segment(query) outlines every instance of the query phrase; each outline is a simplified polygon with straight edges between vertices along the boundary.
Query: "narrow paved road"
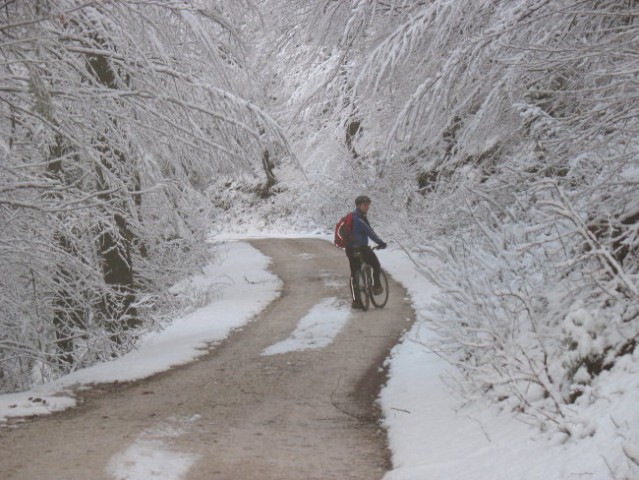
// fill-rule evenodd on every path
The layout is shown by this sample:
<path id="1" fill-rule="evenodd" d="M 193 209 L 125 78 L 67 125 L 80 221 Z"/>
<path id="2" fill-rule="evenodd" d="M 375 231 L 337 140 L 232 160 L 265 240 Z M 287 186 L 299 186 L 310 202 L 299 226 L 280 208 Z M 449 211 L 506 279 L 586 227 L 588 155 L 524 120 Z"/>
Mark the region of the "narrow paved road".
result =
<path id="1" fill-rule="evenodd" d="M 389 303 L 385 309 L 350 313 L 347 322 L 331 344 L 323 348 L 270 355 L 263 355 L 266 348 L 287 339 L 303 317 L 323 299 L 335 297 L 349 307 L 347 283 L 348 265 L 344 255 L 327 242 L 309 239 L 275 240 L 267 239 L 250 242 L 273 260 L 272 269 L 284 283 L 282 295 L 246 327 L 233 333 L 227 340 L 212 348 L 210 353 L 193 363 L 130 385 L 103 385 L 86 392 L 81 406 L 65 412 L 28 421 L 15 428 L 0 430 L 0 479 L 7 480 L 140 480 L 145 479 L 232 480 L 372 480 L 381 478 L 390 465 L 385 436 L 378 423 L 379 413 L 375 401 L 384 378 L 383 361 L 413 316 L 404 299 L 405 292 L 392 281 Z"/>

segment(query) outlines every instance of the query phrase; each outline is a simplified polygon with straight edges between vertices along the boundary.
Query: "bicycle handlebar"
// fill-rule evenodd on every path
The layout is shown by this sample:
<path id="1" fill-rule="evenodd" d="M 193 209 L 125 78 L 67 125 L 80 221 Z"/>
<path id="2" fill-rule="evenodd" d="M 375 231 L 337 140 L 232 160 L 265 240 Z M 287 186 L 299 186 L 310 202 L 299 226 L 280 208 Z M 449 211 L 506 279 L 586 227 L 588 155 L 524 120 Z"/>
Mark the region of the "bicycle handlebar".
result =
<path id="1" fill-rule="evenodd" d="M 376 245 L 372 247 L 367 245 L 368 246 L 362 246 L 354 248 L 354 255 L 360 255 L 362 250 L 367 248 L 371 250 L 382 250 L 386 248 L 386 247 L 383 248 L 378 245 Z"/>

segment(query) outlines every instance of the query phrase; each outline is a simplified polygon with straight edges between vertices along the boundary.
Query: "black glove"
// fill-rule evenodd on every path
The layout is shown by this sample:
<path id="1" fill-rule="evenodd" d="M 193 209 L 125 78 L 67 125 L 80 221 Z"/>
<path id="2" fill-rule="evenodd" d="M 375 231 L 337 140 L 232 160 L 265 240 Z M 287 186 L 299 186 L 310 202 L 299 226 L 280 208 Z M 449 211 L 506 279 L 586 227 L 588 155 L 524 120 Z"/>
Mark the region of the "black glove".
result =
<path id="1" fill-rule="evenodd" d="M 378 244 L 378 248 L 381 249 L 385 249 L 387 246 L 388 245 L 384 242 L 380 242 L 382 243 Z"/>

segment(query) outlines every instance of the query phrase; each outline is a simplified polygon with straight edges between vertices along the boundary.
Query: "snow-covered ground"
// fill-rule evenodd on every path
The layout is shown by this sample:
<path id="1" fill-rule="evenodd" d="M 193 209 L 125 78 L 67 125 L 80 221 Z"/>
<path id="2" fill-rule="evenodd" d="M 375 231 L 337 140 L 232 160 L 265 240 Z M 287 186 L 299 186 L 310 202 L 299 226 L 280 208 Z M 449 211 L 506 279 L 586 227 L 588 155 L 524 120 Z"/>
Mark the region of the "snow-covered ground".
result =
<path id="1" fill-rule="evenodd" d="M 594 411 L 594 433 L 590 438 L 562 443 L 543 435 L 507 414 L 499 414 L 493 407 L 480 405 L 462 406 L 440 379 L 448 366 L 435 354 L 428 351 L 422 344 L 430 335 L 423 313 L 425 305 L 436 291 L 401 251 L 388 249 L 379 253 L 380 260 L 389 273 L 406 287 L 418 315 L 417 322 L 393 351 L 390 360 L 390 378 L 380 397 L 395 468 L 386 474 L 385 480 L 502 480 L 536 480 L 632 478 L 618 475 L 625 460 L 619 456 L 625 439 L 615 440 L 607 427 L 613 416 L 615 422 L 636 420 L 637 395 L 622 393 L 639 391 L 638 384 L 619 384 L 613 389 L 608 381 L 610 401 L 596 404 L 613 406 L 615 411 L 607 411 L 603 406 Z M 69 391 L 70 386 L 140 379 L 178 364 L 186 363 L 202 355 L 206 344 L 224 339 L 230 331 L 243 325 L 278 295 L 280 281 L 266 270 L 270 260 L 242 241 L 229 241 L 219 246 L 219 261 L 210 267 L 199 277 L 176 287 L 176 291 L 195 288 L 216 293 L 207 305 L 178 319 L 163 331 L 149 335 L 137 350 L 117 360 L 85 369 L 23 393 L 0 396 L 0 423 L 13 416 L 45 414 L 71 407 L 76 403 Z M 148 479 L 152 473 L 163 480 L 180 480 L 195 459 L 163 451 L 163 438 L 180 434 L 179 429 L 168 426 L 166 431 L 145 432 L 137 441 L 110 460 L 109 473 L 117 480 Z M 343 310 L 331 308 L 333 299 L 325 299 L 304 317 L 289 339 L 265 351 L 264 355 L 304 348 L 320 348 L 330 342 L 349 317 Z"/>
<path id="2" fill-rule="evenodd" d="M 437 290 L 415 268 L 412 262 L 402 252 L 384 251 L 379 254 L 384 268 L 408 290 L 418 317 L 415 326 L 392 352 L 389 383 L 380 395 L 395 468 L 383 480 L 559 480 L 582 479 L 596 480 L 613 479 L 633 480 L 637 478 L 628 468 L 623 451 L 634 456 L 632 439 L 618 438 L 614 431 L 614 423 L 635 422 L 634 432 L 638 430 L 639 375 L 629 377 L 635 379 L 629 384 L 627 374 L 619 375 L 617 379 L 608 379 L 606 389 L 599 392 L 600 397 L 583 412 L 594 434 L 586 438 L 566 441 L 564 436 L 542 433 L 505 412 L 499 412 L 495 406 L 477 404 L 465 406 L 443 385 L 442 376 L 449 367 L 440 357 L 424 348 L 423 343 L 431 337 L 424 316 L 424 306 Z"/>

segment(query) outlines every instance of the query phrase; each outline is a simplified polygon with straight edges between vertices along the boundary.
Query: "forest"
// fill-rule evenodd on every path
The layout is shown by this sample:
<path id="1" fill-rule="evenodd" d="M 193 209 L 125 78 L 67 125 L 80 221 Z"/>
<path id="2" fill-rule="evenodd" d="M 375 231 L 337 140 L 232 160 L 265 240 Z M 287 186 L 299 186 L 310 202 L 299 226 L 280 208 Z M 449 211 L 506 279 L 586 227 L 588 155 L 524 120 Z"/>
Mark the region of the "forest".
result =
<path id="1" fill-rule="evenodd" d="M 409 254 L 442 293 L 427 309 L 438 341 L 432 347 L 456 367 L 450 385 L 468 399 L 488 399 L 541 425 L 574 437 L 589 436 L 588 425 L 575 420 L 579 407 L 594 399 L 593 380 L 634 363 L 639 330 L 639 6 L 636 0 L 478 0 L 471 2 L 440 0 L 120 0 L 4 0 L 0 6 L 0 48 L 3 66 L 0 103 L 0 392 L 11 392 L 126 353 L 146 331 L 160 328 L 175 311 L 188 307 L 188 300 L 170 295 L 170 286 L 210 260 L 210 231 L 239 230 L 248 215 L 293 231 L 330 228 L 361 191 L 373 197 L 378 230 Z"/>

